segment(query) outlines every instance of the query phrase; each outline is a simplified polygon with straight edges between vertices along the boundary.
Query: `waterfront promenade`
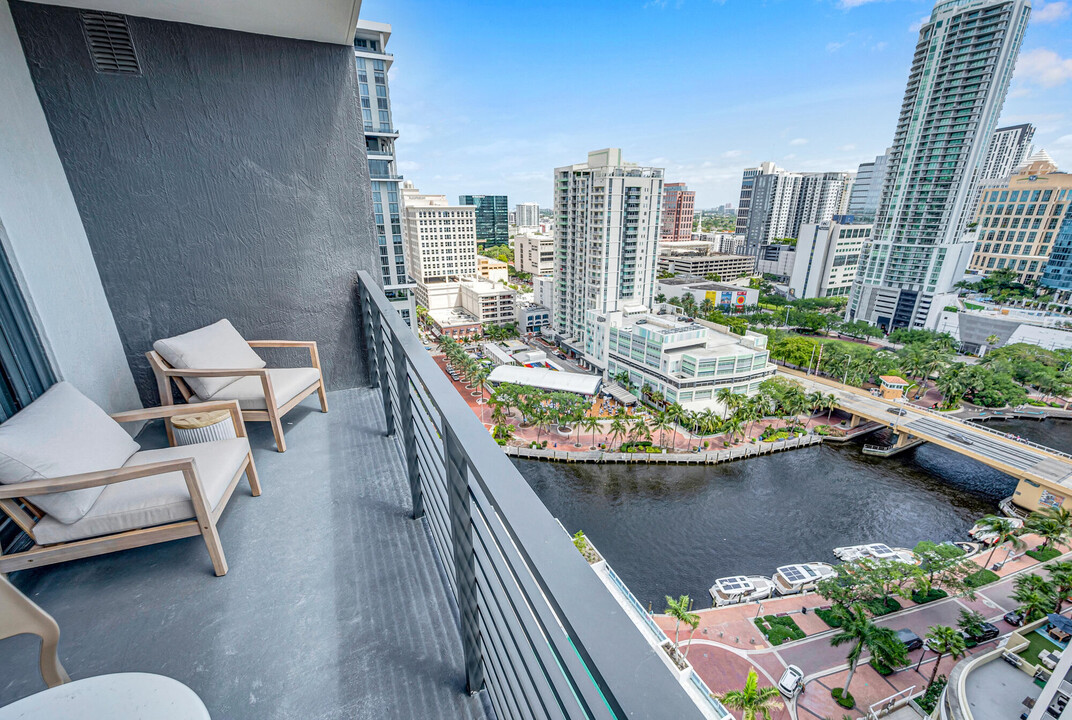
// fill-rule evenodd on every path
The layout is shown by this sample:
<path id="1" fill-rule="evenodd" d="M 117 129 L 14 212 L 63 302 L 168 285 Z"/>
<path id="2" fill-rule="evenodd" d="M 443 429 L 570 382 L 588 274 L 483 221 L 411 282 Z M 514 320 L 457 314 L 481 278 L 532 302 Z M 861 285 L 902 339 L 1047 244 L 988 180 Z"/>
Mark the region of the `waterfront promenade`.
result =
<path id="1" fill-rule="evenodd" d="M 833 687 L 843 687 L 847 672 L 847 647 L 831 647 L 829 639 L 835 632 L 813 610 L 830 604 L 814 592 L 743 605 L 697 610 L 701 620 L 696 632 L 682 631 L 682 645 L 690 648 L 688 659 L 715 694 L 741 688 L 749 669 L 756 668 L 762 683 L 775 684 L 788 664 L 800 666 L 806 677 L 806 693 L 774 717 L 807 720 L 863 715 L 869 705 L 913 686 L 921 692 L 933 669 L 933 653 L 927 652 L 920 669 L 915 669 L 923 651 L 912 651 L 908 667 L 885 678 L 868 665 L 865 654 L 850 685 L 858 706 L 850 712 L 837 706 L 829 694 Z M 908 628 L 923 638 L 933 624 L 955 626 L 961 609 L 977 610 L 1000 629 L 1003 636 L 1015 629 L 1001 618 L 1016 605 L 1011 596 L 1016 575 L 1027 572 L 1041 572 L 1042 563 L 1023 555 L 997 571 L 1001 579 L 976 591 L 976 599 L 949 598 L 918 606 L 908 599 L 899 599 L 905 609 L 877 619 L 877 624 L 895 629 Z M 808 636 L 801 640 L 771 648 L 753 621 L 759 615 L 788 614 Z M 674 619 L 656 613 L 655 621 L 673 639 Z M 969 654 L 990 651 L 1001 638 L 974 647 Z M 944 657 L 938 672 L 947 674 L 956 662 Z M 982 567 L 987 557 L 987 551 L 972 559 Z M 1028 546 L 1038 545 L 1040 539 L 1027 535 Z M 1069 560 L 1071 553 L 1057 560 Z M 1005 551 L 998 549 L 998 559 Z"/>

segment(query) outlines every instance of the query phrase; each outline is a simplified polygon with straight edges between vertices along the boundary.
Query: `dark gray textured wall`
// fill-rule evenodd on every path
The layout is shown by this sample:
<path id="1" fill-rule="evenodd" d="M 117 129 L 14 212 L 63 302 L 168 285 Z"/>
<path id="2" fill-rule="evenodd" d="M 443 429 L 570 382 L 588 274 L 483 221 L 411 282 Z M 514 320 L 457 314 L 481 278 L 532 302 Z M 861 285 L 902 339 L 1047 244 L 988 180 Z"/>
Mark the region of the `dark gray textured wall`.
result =
<path id="1" fill-rule="evenodd" d="M 77 10 L 13 1 L 11 8 L 39 96 L 82 217 L 103 284 L 143 401 L 156 402 L 156 391 L 144 355 L 155 339 L 184 332 L 227 316 L 248 339 L 317 339 L 330 388 L 351 387 L 363 381 L 364 361 L 358 347 L 352 291 L 356 270 L 367 269 L 379 276 L 371 208 L 371 195 L 351 48 L 262 36 L 175 23 L 128 18 L 144 74 L 139 77 L 98 74 L 93 70 Z"/>

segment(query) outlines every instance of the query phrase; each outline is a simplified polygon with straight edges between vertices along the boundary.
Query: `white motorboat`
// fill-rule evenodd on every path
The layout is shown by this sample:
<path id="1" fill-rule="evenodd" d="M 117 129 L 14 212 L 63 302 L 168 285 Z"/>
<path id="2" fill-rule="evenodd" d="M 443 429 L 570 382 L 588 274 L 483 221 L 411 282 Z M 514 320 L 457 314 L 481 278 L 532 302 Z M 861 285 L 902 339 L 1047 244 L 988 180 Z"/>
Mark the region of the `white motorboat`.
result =
<path id="1" fill-rule="evenodd" d="M 814 590 L 818 582 L 834 577 L 837 573 L 831 565 L 824 563 L 803 563 L 779 567 L 771 579 L 774 585 L 774 592 L 779 595 L 789 595 Z"/>
<path id="2" fill-rule="evenodd" d="M 762 600 L 770 596 L 774 586 L 771 579 L 761 576 L 731 576 L 716 580 L 714 585 L 709 590 L 716 607 Z"/>
<path id="3" fill-rule="evenodd" d="M 994 544 L 998 538 L 997 534 L 979 526 L 980 525 L 976 525 L 969 531 L 969 535 L 978 541 L 988 544 Z M 1002 518 L 1009 522 L 1013 527 L 1018 529 L 1023 527 L 1024 520 L 1016 518 Z"/>
<path id="4" fill-rule="evenodd" d="M 905 548 L 892 548 L 891 550 L 895 555 L 895 559 L 901 562 L 914 565 L 922 565 L 922 559 L 912 550 Z"/>
<path id="5" fill-rule="evenodd" d="M 850 562 L 864 558 L 884 560 L 896 560 L 900 559 L 897 552 L 886 545 L 881 543 L 873 543 L 864 545 L 848 546 L 834 549 L 834 554 L 840 559 L 845 562 Z"/>

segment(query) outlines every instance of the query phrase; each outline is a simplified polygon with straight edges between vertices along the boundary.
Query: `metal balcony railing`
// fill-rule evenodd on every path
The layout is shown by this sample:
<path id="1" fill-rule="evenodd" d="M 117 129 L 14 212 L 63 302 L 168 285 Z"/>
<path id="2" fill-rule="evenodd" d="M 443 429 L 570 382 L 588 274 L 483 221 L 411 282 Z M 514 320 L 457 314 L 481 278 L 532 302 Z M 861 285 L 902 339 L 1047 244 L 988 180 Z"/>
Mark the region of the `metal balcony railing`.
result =
<path id="1" fill-rule="evenodd" d="M 388 433 L 395 435 L 407 464 L 413 516 L 426 520 L 434 551 L 440 556 L 457 609 L 468 691 L 486 690 L 498 717 L 588 719 L 660 717 L 700 718 L 704 715 L 641 632 L 609 592 L 578 551 L 383 294 L 370 274 L 361 270 L 359 274 L 360 323 L 371 383 L 380 388 Z"/>

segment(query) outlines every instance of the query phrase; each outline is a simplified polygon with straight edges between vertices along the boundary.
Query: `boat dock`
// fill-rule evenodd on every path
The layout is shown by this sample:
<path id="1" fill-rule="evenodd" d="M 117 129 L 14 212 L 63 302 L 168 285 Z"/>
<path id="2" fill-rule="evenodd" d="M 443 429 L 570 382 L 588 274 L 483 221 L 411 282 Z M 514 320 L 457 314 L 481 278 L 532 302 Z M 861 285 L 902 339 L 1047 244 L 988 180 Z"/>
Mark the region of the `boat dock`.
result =
<path id="1" fill-rule="evenodd" d="M 761 442 L 717 450 L 711 450 L 695 453 L 620 453 L 591 450 L 552 448 L 540 449 L 510 446 L 506 446 L 502 449 L 509 456 L 527 459 L 567 462 L 595 463 L 661 464 L 711 465 L 770 454 L 787 450 L 820 444 L 824 441 L 822 436 L 809 434 L 772 442 Z"/>

